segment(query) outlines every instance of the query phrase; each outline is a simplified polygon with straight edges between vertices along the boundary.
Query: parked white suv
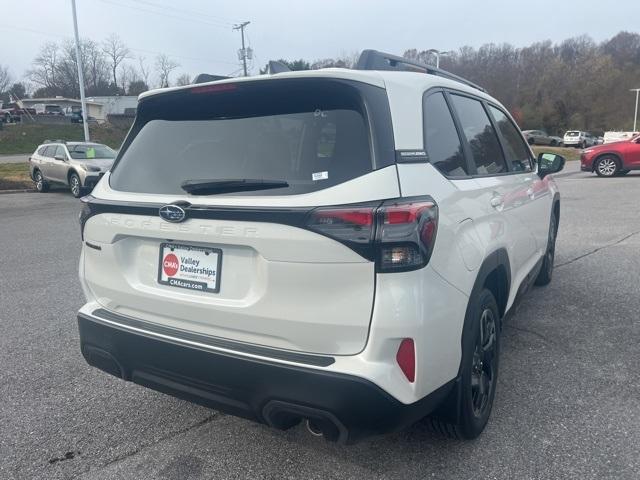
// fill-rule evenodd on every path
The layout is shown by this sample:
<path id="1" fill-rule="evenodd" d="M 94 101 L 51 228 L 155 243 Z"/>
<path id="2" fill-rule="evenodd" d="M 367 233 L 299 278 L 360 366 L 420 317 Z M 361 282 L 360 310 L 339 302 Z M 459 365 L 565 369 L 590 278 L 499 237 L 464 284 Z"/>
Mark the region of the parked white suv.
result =
<path id="1" fill-rule="evenodd" d="M 112 169 L 83 201 L 80 279 L 87 299 L 78 316 L 82 352 L 88 363 L 120 378 L 236 415 L 284 429 L 306 420 L 310 430 L 331 440 L 352 442 L 366 436 L 397 430 L 429 415 L 438 430 L 465 438 L 477 437 L 487 423 L 496 389 L 502 320 L 530 285 L 550 282 L 560 207 L 558 189 L 549 175 L 562 169 L 564 158 L 545 153 L 537 161 L 505 108 L 478 87 L 448 73 L 374 51 L 364 51 L 355 70 L 335 69 L 283 73 L 152 91 L 141 95 L 136 119 Z"/>
<path id="2" fill-rule="evenodd" d="M 596 144 L 596 139 L 590 133 L 582 131 L 567 131 L 563 138 L 563 143 L 566 148 L 571 146 L 581 148 L 586 148 L 592 146 Z"/>

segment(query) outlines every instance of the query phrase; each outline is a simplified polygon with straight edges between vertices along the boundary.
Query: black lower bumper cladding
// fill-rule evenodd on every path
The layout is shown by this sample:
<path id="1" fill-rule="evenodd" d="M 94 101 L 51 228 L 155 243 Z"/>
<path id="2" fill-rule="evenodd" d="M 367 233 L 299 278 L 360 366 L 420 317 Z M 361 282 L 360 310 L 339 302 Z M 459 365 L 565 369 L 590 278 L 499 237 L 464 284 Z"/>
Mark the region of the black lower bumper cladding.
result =
<path id="1" fill-rule="evenodd" d="M 308 419 L 321 429 L 326 439 L 343 443 L 352 443 L 365 437 L 395 431 L 410 425 L 434 410 L 449 392 L 451 384 L 447 384 L 421 400 L 409 405 L 403 404 L 372 383 L 362 378 L 311 368 L 305 368 L 191 347 L 118 328 L 79 313 L 78 320 L 82 353 L 89 364 L 111 374 L 161 392 L 237 416 L 283 429 L 296 425 L 300 420 Z"/>

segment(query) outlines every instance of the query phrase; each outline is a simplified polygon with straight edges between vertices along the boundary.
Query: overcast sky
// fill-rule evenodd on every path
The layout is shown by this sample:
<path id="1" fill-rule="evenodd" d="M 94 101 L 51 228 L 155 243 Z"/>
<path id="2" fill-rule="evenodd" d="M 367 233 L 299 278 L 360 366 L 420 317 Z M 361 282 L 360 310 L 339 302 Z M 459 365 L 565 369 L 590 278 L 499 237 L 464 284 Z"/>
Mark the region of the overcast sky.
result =
<path id="1" fill-rule="evenodd" d="M 303 58 L 310 60 L 337 56 L 371 48 L 402 54 L 407 48 L 450 50 L 466 45 L 477 47 L 483 44 L 508 42 L 520 46 L 548 39 L 559 41 L 572 36 L 587 34 L 599 41 L 610 37 L 621 30 L 640 31 L 640 0 L 582 0 L 578 1 L 546 0 L 399 0 L 387 1 L 365 0 L 221 0 L 77 0 L 80 35 L 98 41 L 115 32 L 122 38 L 136 56 L 145 56 L 150 64 L 159 52 L 166 53 L 181 64 L 172 79 L 184 71 L 192 75 L 199 73 L 229 74 L 238 70 L 237 52 L 241 36 L 231 28 L 235 21 L 252 21 L 247 28 L 248 40 L 255 53 L 253 72 L 270 59 L 284 58 L 288 59 Z M 0 64 L 8 65 L 14 78 L 22 77 L 42 44 L 47 41 L 58 41 L 73 34 L 70 0 L 0 0 Z"/>

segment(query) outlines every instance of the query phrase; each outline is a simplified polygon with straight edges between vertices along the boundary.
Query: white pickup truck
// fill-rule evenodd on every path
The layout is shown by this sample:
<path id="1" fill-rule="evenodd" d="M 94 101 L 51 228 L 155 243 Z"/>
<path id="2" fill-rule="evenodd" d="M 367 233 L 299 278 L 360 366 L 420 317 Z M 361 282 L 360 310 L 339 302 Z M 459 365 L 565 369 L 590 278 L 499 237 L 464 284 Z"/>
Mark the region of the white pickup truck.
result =
<path id="1" fill-rule="evenodd" d="M 640 134 L 640 132 L 636 132 L 626 131 L 627 132 L 619 131 L 610 131 L 604 133 L 604 144 L 612 143 L 631 139 L 633 137 Z"/>

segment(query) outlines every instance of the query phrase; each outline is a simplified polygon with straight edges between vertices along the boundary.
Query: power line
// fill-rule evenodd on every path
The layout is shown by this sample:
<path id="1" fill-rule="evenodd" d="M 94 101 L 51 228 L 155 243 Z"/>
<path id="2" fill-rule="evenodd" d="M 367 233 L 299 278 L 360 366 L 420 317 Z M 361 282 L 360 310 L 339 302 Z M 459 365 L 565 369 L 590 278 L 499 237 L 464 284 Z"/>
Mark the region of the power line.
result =
<path id="1" fill-rule="evenodd" d="M 238 23 L 238 21 L 234 19 L 227 19 L 220 17 L 215 16 L 207 13 L 180 8 L 177 8 L 167 5 L 155 3 L 148 0 L 132 0 L 138 3 L 144 4 L 165 10 L 166 9 L 179 12 L 180 13 L 185 13 L 194 15 L 207 17 L 219 22 L 225 25 L 230 26 L 234 26 L 234 23 Z"/>
<path id="2" fill-rule="evenodd" d="M 146 13 L 151 13 L 157 15 L 181 20 L 191 22 L 197 22 L 203 24 L 220 28 L 228 28 L 228 24 L 215 23 L 195 17 L 181 16 L 176 15 L 149 9 L 137 7 L 129 4 L 120 3 L 112 0 L 99 0 L 100 2 L 108 4 L 131 9 L 139 11 Z"/>
<path id="3" fill-rule="evenodd" d="M 163 52 L 130 47 L 128 47 L 130 50 L 154 54 L 166 54 L 170 57 L 181 58 L 181 59 L 225 64 L 235 65 L 238 63 L 232 61 L 215 59 L 198 57 L 193 57 L 174 54 Z M 58 34 L 45 32 L 25 27 L 20 27 L 13 25 L 0 24 L 0 29 L 10 29 L 32 33 L 39 35 L 56 37 L 69 40 L 72 38 L 67 35 Z"/>

